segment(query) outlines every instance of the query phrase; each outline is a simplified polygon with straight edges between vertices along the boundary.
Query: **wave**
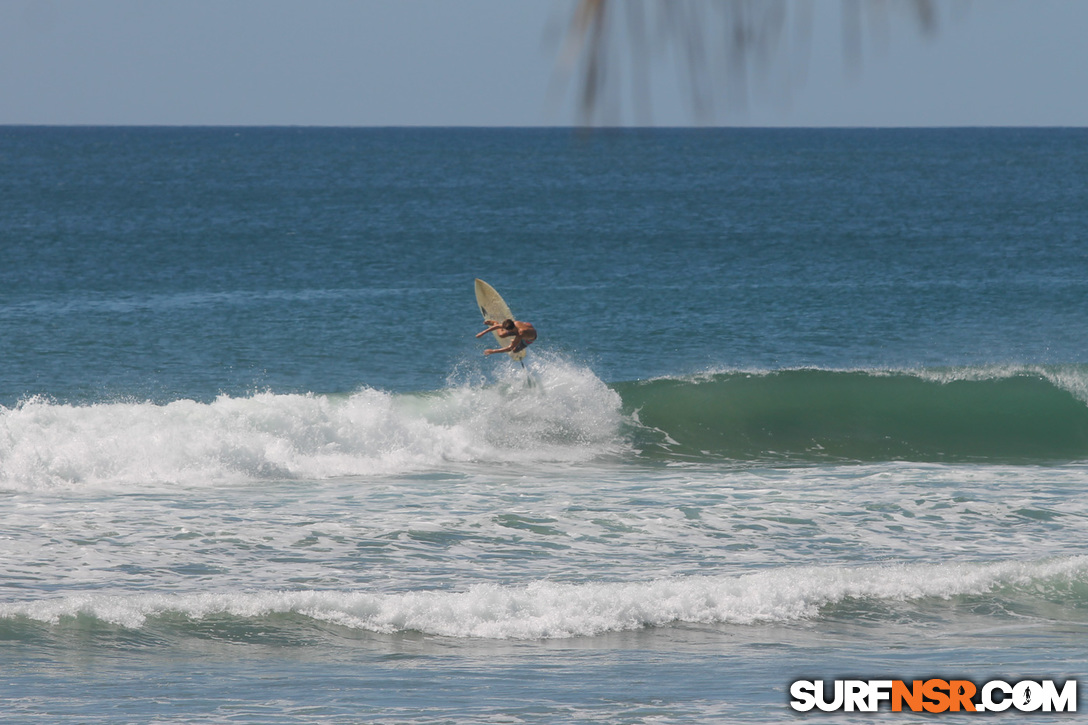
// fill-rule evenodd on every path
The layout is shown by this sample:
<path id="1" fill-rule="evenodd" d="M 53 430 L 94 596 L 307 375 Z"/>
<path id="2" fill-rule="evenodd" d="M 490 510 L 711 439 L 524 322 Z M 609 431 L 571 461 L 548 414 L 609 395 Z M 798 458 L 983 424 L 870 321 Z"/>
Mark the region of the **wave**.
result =
<path id="1" fill-rule="evenodd" d="M 627 413 L 637 421 L 636 443 L 648 457 L 756 459 L 954 462 L 981 461 L 1006 463 L 1067 461 L 1088 459 L 1088 370 L 1084 368 L 998 367 L 897 371 L 877 370 L 843 371 L 811 369 L 718 373 L 683 379 L 661 379 L 616 384 Z"/>
<path id="2" fill-rule="evenodd" d="M 0 603 L 0 620 L 41 622 L 55 625 L 80 618 L 132 629 L 144 627 L 158 620 L 182 618 L 193 621 L 225 618 L 243 624 L 258 620 L 266 623 L 289 614 L 310 621 L 379 633 L 416 632 L 458 638 L 518 639 L 569 638 L 683 623 L 752 625 L 787 622 L 836 615 L 835 608 L 865 602 L 869 616 L 897 603 L 979 596 L 1000 597 L 1022 617 L 1036 604 L 1052 618 L 1063 609 L 1077 610 L 1088 607 L 1088 557 L 1080 556 L 1047 561 L 976 564 L 934 564 L 784 568 L 730 576 L 691 576 L 630 583 L 562 583 L 543 580 L 520 586 L 480 584 L 462 592 L 426 591 L 395 593 L 293 591 L 188 594 L 148 593 L 119 595 L 88 593 L 30 602 Z"/>
<path id="3" fill-rule="evenodd" d="M 457 385 L 432 393 L 398 395 L 368 388 L 342 396 L 260 393 L 244 397 L 220 396 L 209 404 L 185 399 L 167 403 L 125 402 L 73 405 L 34 398 L 9 409 L 0 406 L 0 490 L 30 490 L 63 486 L 103 486 L 157 483 L 195 485 L 282 479 L 318 479 L 341 476 L 408 473 L 456 463 L 479 462 L 513 463 L 578 462 L 622 448 L 620 397 L 589 371 L 557 361 L 536 366 L 531 379 L 512 366 L 495 382 Z"/>
<path id="4" fill-rule="evenodd" d="M 1088 368 L 972 368 L 912 371 L 842 371 L 807 369 L 716 373 L 694 377 L 605 384 L 587 368 L 539 355 L 528 372 L 506 365 L 495 380 L 473 379 L 430 393 L 396 394 L 367 388 L 348 395 L 258 393 L 243 397 L 222 396 L 210 402 L 179 400 L 164 404 L 128 401 L 75 405 L 34 398 L 0 410 L 0 490 L 169 484 L 195 485 L 414 473 L 462 464 L 575 464 L 633 456 L 639 461 L 876 462 L 888 461 L 1026 463 L 1088 460 Z"/>

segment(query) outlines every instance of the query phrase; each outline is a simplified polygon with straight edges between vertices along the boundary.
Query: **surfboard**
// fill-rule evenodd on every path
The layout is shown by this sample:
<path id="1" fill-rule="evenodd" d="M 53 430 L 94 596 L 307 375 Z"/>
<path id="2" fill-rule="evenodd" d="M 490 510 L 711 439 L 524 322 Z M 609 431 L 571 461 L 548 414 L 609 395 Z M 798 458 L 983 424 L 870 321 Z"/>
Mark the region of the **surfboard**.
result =
<path id="1" fill-rule="evenodd" d="M 507 304 L 495 289 L 487 283 L 477 278 L 475 282 L 475 294 L 479 308 L 484 320 L 493 320 L 501 322 L 507 319 L 515 319 Z M 497 331 L 492 333 L 498 342 L 500 347 L 506 347 L 511 339 L 500 337 Z M 517 352 L 508 353 L 512 359 L 521 361 L 525 356 L 527 351 L 523 349 Z"/>

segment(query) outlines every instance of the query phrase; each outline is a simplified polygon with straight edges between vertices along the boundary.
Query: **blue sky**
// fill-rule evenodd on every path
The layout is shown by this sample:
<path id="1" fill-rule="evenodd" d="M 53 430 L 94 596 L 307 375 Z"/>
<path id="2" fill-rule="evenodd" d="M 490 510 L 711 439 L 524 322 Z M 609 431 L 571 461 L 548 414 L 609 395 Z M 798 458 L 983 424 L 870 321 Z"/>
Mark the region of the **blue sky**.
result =
<path id="1" fill-rule="evenodd" d="M 562 38 L 575 4 L 570 0 L 63 0 L 0 0 L 0 124 L 337 125 L 482 126 L 569 125 L 579 121 L 572 84 L 564 84 L 558 61 Z M 667 49 L 653 53 L 648 79 L 650 116 L 632 111 L 629 74 L 610 89 L 619 94 L 617 121 L 675 125 L 709 122 L 735 125 L 814 126 L 1088 125 L 1088 2 L 1068 0 L 937 0 L 941 13 L 937 33 L 920 33 L 905 14 L 891 11 L 888 25 L 866 26 L 860 64 L 844 62 L 840 3 L 836 0 L 810 2 L 810 21 L 789 21 L 783 43 L 743 104 L 732 98 L 710 118 L 694 116 L 681 73 Z M 789 0 L 793 18 L 802 17 L 805 0 Z"/>

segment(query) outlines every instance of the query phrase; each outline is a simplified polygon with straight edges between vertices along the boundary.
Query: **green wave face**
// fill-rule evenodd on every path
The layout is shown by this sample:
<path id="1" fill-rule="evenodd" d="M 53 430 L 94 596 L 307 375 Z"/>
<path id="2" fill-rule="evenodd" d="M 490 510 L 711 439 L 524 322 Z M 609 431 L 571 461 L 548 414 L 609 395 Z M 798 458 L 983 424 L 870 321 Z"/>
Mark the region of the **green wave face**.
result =
<path id="1" fill-rule="evenodd" d="M 873 371 L 835 371 L 802 369 L 763 373 L 723 373 L 693 380 L 664 379 L 614 385 L 623 398 L 625 411 L 636 421 L 634 438 L 645 456 L 671 458 L 796 459 L 800 461 L 838 459 L 865 461 L 909 460 L 926 462 L 989 461 L 1000 463 L 1071 461 L 1088 458 L 1088 405 L 1046 370 L 987 374 L 965 370 L 938 374 Z M 1073 383 L 1087 376 L 1081 370 Z"/>

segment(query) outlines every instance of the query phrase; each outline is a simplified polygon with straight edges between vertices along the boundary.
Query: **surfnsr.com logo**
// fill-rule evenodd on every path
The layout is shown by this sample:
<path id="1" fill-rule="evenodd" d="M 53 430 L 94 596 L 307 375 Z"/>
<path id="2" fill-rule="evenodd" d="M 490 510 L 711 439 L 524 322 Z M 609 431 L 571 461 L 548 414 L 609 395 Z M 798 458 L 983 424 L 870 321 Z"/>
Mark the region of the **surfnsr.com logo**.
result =
<path id="1" fill-rule="evenodd" d="M 951 712 L 1001 712 L 1011 709 L 1022 712 L 1077 712 L 1077 680 L 1067 680 L 1059 686 L 1054 680 L 1023 680 L 1013 683 L 994 679 L 979 686 L 968 680 L 946 680 L 933 678 L 908 682 L 900 680 L 860 679 L 834 680 L 832 688 L 826 688 L 823 680 L 796 680 L 790 686 L 790 707 L 799 712 L 820 711 L 877 712 L 884 703 L 893 712 L 907 711 L 936 713 Z"/>

